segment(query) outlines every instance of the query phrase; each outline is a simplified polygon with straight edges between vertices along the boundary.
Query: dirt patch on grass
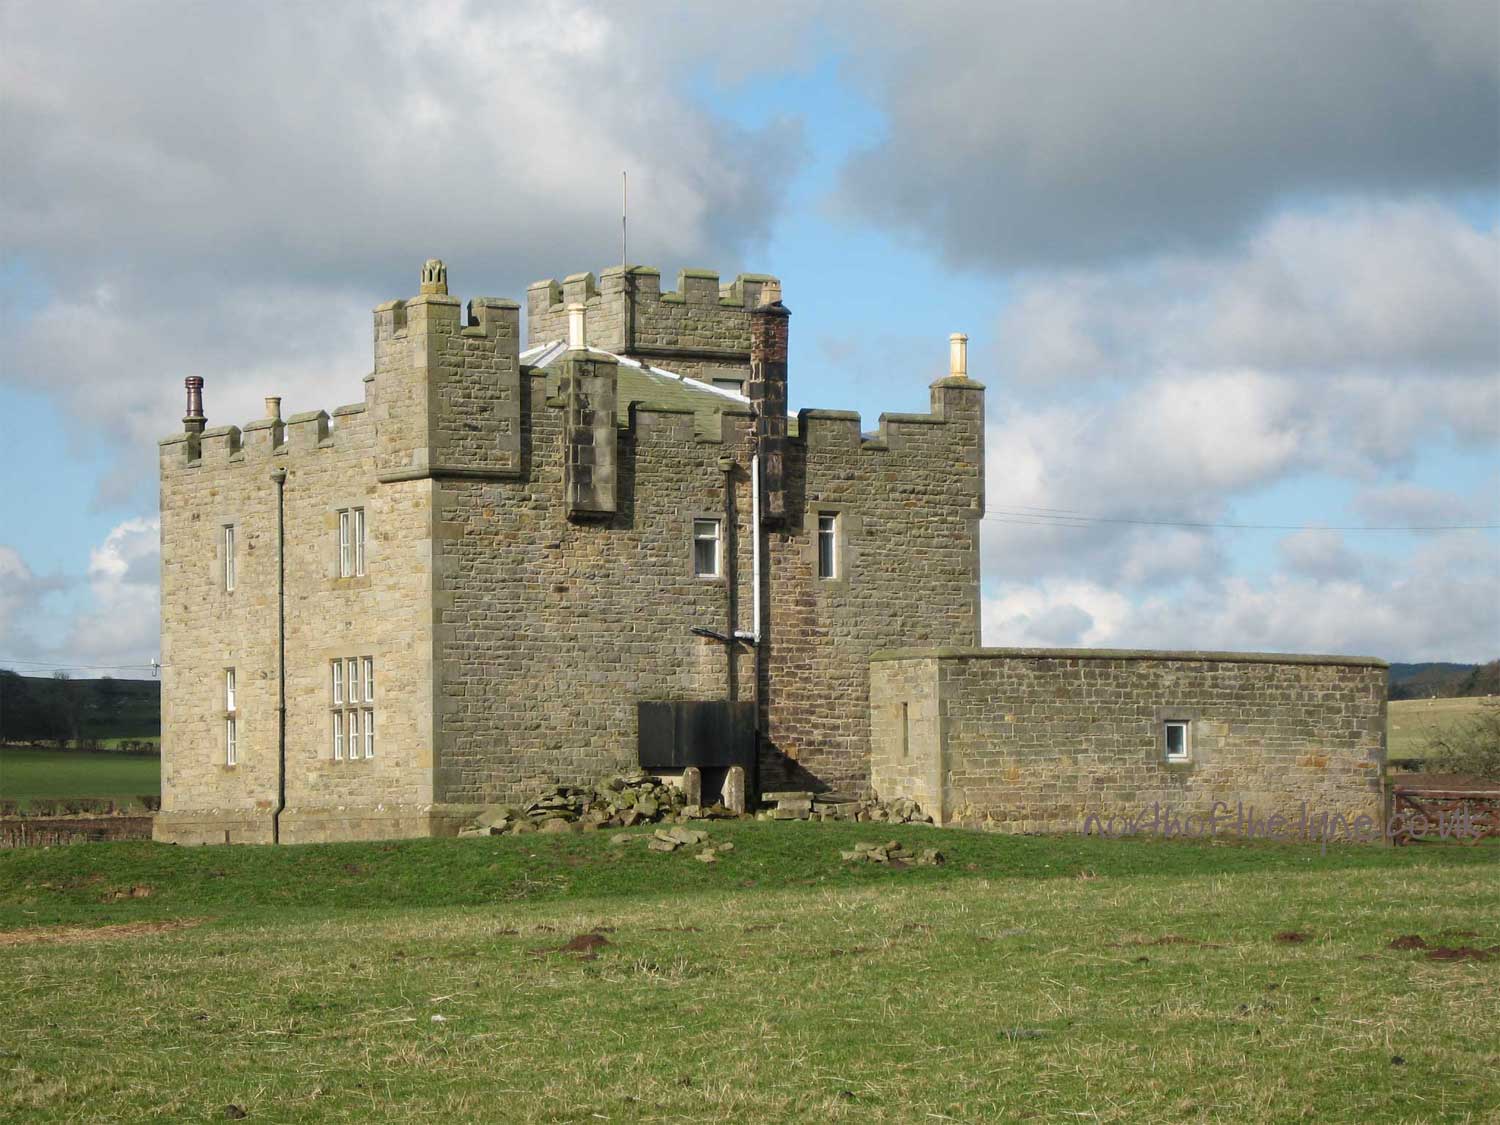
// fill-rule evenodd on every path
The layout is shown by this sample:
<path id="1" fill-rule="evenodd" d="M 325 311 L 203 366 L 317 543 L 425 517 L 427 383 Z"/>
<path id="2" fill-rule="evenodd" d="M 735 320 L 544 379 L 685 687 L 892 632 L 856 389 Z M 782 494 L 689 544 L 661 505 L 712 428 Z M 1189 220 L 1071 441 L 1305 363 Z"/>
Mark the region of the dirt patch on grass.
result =
<path id="1" fill-rule="evenodd" d="M 1458 947 L 1444 947 L 1440 946 L 1428 949 L 1425 953 L 1426 959 L 1436 961 L 1452 962 L 1465 961 L 1490 961 L 1500 950 L 1500 946 L 1489 950 L 1466 946 Z"/>
<path id="2" fill-rule="evenodd" d="M 166 921 L 123 923 L 92 927 L 70 926 L 38 927 L 16 930 L 0 931 L 0 946 L 12 946 L 32 944 L 68 944 L 91 941 L 113 940 L 174 931 L 199 926 L 205 919 L 180 919 Z"/>
<path id="3" fill-rule="evenodd" d="M 1300 944 L 1310 939 L 1311 935 L 1303 932 L 1295 931 L 1282 931 L 1275 934 L 1273 940 L 1279 943 L 1290 944 Z"/>
<path id="4" fill-rule="evenodd" d="M 1441 962 L 1488 961 L 1500 955 L 1500 944 L 1487 949 L 1471 946 L 1458 946 L 1430 945 L 1419 935 L 1412 934 L 1399 936 L 1388 943 L 1387 949 L 1402 951 L 1422 951 L 1426 959 Z M 1460 930 L 1447 930 L 1444 934 L 1454 936 L 1476 936 L 1474 931 Z"/>
<path id="5" fill-rule="evenodd" d="M 149 885 L 140 884 L 127 887 L 113 889 L 103 894 L 100 901 L 108 903 L 129 899 L 140 899 L 150 897 L 154 889 Z"/>
<path id="6" fill-rule="evenodd" d="M 1402 935 L 1389 942 L 1387 948 L 1400 951 L 1415 950 L 1427 948 L 1427 943 L 1420 935 Z"/>
<path id="7" fill-rule="evenodd" d="M 555 953 L 577 954 L 580 960 L 589 961 L 597 959 L 598 949 L 611 944 L 603 934 L 596 932 L 588 932 L 574 937 L 561 946 L 540 948 L 532 951 L 535 956 L 542 957 Z"/>

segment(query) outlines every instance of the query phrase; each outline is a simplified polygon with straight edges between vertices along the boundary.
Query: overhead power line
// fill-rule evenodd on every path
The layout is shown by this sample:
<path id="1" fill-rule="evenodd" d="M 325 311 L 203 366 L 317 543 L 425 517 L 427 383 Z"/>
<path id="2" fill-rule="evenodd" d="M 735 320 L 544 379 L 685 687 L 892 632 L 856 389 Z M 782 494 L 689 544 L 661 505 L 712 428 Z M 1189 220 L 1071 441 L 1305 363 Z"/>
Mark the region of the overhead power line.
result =
<path id="1" fill-rule="evenodd" d="M 1062 527 L 1085 527 L 1096 524 L 1115 524 L 1202 529 L 1290 531 L 1387 532 L 1420 532 L 1474 530 L 1500 530 L 1500 524 L 1398 525 L 1389 526 L 1345 525 L 1272 524 L 1243 522 L 1222 522 L 1101 516 L 1078 513 L 1070 510 L 1032 507 L 1003 507 L 989 509 L 982 518 L 988 521 L 1020 525 Z"/>
<path id="2" fill-rule="evenodd" d="M 110 665 L 71 662 L 63 663 L 15 659 L 0 657 L 0 667 L 15 665 L 56 670 L 85 670 L 148 671 L 154 673 L 163 666 L 154 661 L 140 664 Z"/>

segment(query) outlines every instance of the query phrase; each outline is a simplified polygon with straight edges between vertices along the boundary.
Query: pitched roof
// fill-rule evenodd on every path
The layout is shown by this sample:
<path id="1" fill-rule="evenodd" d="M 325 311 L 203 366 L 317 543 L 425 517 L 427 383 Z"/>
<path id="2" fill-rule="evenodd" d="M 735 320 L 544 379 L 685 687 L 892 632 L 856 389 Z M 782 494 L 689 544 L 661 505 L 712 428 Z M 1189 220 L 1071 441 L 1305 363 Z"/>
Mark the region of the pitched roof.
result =
<path id="1" fill-rule="evenodd" d="M 623 417 L 632 403 L 646 403 L 690 409 L 697 413 L 716 413 L 728 406 L 749 407 L 749 399 L 745 395 L 597 348 L 588 347 L 590 354 L 610 357 L 618 363 L 617 411 Z M 532 347 L 520 353 L 520 363 L 535 369 L 548 369 L 555 365 L 568 350 L 565 341 L 554 341 Z"/>

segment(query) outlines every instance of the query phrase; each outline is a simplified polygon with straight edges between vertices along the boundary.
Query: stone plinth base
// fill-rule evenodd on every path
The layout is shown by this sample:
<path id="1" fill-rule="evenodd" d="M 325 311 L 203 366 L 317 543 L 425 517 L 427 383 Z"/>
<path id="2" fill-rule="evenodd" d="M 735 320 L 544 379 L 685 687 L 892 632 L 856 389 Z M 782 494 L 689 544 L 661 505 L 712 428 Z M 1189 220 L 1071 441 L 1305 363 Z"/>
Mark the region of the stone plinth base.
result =
<path id="1" fill-rule="evenodd" d="M 152 837 L 156 842 L 190 845 L 240 843 L 268 844 L 273 842 L 273 827 L 271 813 L 267 810 L 221 809 L 197 809 L 159 812 L 153 822 Z"/>
<path id="2" fill-rule="evenodd" d="M 383 805 L 286 808 L 279 819 L 280 843 L 287 844 L 456 836 L 459 828 L 470 821 L 478 810 L 472 805 Z M 159 842 L 185 844 L 272 843 L 275 835 L 270 811 L 209 809 L 158 813 L 152 837 Z"/>
<path id="3" fill-rule="evenodd" d="M 280 839 L 285 844 L 391 839 L 417 837 L 455 837 L 460 827 L 472 820 L 478 809 L 473 806 L 439 805 L 384 805 L 380 806 L 331 806 L 288 808 L 281 814 Z"/>

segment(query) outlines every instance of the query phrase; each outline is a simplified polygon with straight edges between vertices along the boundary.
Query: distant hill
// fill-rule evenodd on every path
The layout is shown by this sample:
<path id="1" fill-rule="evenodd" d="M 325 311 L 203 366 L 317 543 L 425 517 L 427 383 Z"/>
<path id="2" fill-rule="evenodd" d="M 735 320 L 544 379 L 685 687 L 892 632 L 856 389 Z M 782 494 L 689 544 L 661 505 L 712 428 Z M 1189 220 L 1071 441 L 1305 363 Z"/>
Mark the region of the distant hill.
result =
<path id="1" fill-rule="evenodd" d="M 1393 700 L 1424 698 L 1443 698 L 1488 695 L 1500 693 L 1500 659 L 1481 665 L 1439 662 L 1406 664 L 1393 662 L 1389 667 L 1389 698 Z"/>
<path id="2" fill-rule="evenodd" d="M 160 735 L 160 682 L 156 680 L 136 680 L 111 678 L 84 679 L 26 676 L 0 668 L 0 742 L 67 742 L 81 739 L 150 738 Z"/>

